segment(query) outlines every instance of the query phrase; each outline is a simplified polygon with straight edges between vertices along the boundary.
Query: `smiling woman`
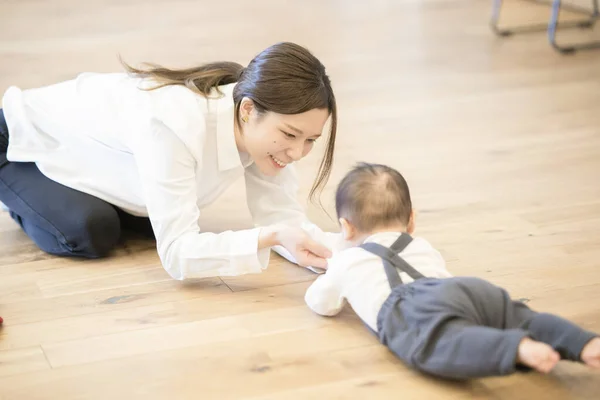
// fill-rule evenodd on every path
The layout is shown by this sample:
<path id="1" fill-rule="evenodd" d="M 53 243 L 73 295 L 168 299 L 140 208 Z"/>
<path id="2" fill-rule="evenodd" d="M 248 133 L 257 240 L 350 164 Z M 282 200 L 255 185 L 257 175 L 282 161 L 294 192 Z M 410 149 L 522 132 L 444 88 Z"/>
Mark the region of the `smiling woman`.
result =
<path id="1" fill-rule="evenodd" d="M 251 100 L 244 99 L 240 110 L 244 124 L 243 129 L 236 129 L 236 139 L 238 147 L 249 154 L 254 155 L 253 159 L 257 165 L 262 166 L 261 170 L 267 175 L 275 175 L 283 168 L 292 163 L 301 159 L 310 152 L 316 140 L 321 134 L 307 134 L 303 132 L 315 132 L 321 130 L 330 115 L 327 109 L 315 109 L 299 114 L 286 115 L 263 111 L 258 111 Z"/>
<path id="2" fill-rule="evenodd" d="M 95 258 L 107 255 L 116 244 L 123 227 L 144 227 L 157 239 L 157 250 L 166 271 L 175 279 L 238 275 L 260 271 L 267 267 L 271 246 L 302 266 L 326 267 L 326 259 L 335 247 L 338 235 L 325 233 L 308 222 L 296 197 L 297 181 L 292 163 L 307 155 L 331 118 L 326 150 L 311 192 L 311 198 L 324 186 L 330 174 L 336 136 L 337 116 L 335 97 L 324 67 L 307 49 L 292 43 L 280 43 L 263 50 L 245 68 L 234 62 L 216 62 L 178 71 L 150 64 L 147 69 L 137 69 L 124 64 L 129 73 L 98 74 L 84 73 L 72 80 L 41 88 L 24 90 L 11 86 L 3 96 L 4 118 L 0 118 L 0 132 L 5 132 L 9 144 L 0 149 L 0 200 L 10 208 L 12 217 L 40 248 L 51 254 Z M 248 205 L 256 225 L 253 229 L 218 234 L 201 231 L 198 222 L 201 208 L 211 203 L 240 176 L 245 176 Z"/>

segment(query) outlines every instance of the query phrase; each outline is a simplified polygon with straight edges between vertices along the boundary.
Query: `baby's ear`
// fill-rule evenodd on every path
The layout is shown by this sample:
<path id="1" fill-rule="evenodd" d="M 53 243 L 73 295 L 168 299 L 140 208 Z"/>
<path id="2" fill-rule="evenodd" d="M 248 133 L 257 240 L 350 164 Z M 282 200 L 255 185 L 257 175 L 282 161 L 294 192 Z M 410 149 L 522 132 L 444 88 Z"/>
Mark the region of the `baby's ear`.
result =
<path id="1" fill-rule="evenodd" d="M 356 235 L 356 231 L 354 227 L 349 221 L 344 218 L 340 218 L 339 220 L 340 226 L 341 224 L 341 229 L 344 240 L 348 241 L 353 239 Z"/>
<path id="2" fill-rule="evenodd" d="M 407 232 L 412 235 L 415 229 L 415 214 L 414 210 L 411 210 L 411 213 L 409 218 L 409 222 L 407 226 Z"/>

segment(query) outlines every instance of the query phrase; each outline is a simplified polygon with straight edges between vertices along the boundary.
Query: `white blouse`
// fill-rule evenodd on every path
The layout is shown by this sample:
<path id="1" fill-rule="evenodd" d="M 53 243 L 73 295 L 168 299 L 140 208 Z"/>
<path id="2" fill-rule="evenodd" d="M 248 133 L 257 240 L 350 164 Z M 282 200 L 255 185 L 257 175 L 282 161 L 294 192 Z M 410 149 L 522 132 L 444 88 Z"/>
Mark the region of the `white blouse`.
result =
<path id="1" fill-rule="evenodd" d="M 13 86 L 8 89 L 3 98 L 3 107 L 10 134 L 7 157 L 10 161 L 35 162 L 42 173 L 54 181 L 104 200 L 131 214 L 150 218 L 157 241 L 158 253 L 165 270 L 176 280 L 214 276 L 229 276 L 260 272 L 268 266 L 270 249 L 257 250 L 259 227 L 286 220 L 301 224 L 314 237 L 335 251 L 340 235 L 325 233 L 306 220 L 305 213 L 297 199 L 297 180 L 293 166 L 289 165 L 275 177 L 263 176 L 247 156 L 238 152 L 234 137 L 234 108 L 232 93 L 235 84 L 222 86 L 223 97 L 216 92 L 207 99 L 182 86 L 170 86 L 148 91 L 139 89 L 153 87 L 155 83 L 123 73 L 100 74 L 85 72 L 74 79 L 40 88 L 22 90 Z M 220 233 L 202 232 L 198 221 L 201 209 L 217 199 L 241 175 L 245 178 L 248 205 L 256 228 Z M 284 249 L 278 248 L 281 254 L 294 261 Z"/>

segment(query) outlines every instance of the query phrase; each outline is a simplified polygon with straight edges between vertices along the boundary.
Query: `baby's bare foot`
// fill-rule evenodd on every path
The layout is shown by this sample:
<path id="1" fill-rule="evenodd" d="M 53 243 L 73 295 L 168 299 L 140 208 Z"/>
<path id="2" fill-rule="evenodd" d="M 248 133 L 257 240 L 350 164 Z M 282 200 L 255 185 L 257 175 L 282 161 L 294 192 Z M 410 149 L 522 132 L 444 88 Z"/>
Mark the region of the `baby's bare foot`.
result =
<path id="1" fill-rule="evenodd" d="M 560 355 L 550 346 L 544 343 L 535 341 L 530 338 L 526 337 L 522 339 L 519 345 L 517 362 L 525 365 L 543 373 L 547 373 L 551 371 L 560 359 Z"/>
<path id="2" fill-rule="evenodd" d="M 600 337 L 596 337 L 586 344 L 583 349 L 581 355 L 581 360 L 590 367 L 600 369 Z"/>

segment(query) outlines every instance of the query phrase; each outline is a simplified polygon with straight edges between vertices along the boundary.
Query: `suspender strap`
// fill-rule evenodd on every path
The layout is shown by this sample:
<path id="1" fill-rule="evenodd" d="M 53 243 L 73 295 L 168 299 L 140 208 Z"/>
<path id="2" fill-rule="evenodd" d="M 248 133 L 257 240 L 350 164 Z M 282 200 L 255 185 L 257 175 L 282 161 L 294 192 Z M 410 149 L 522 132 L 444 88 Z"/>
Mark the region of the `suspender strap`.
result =
<path id="1" fill-rule="evenodd" d="M 402 233 L 397 239 L 390 247 L 390 248 L 394 253 L 398 254 L 402 252 L 412 241 L 413 240 L 412 236 L 406 233 Z"/>
<path id="2" fill-rule="evenodd" d="M 393 288 L 402 283 L 398 270 L 406 273 L 415 280 L 425 277 L 397 254 L 403 251 L 412 240 L 411 236 L 403 233 L 392 245 L 390 248 L 371 242 L 362 244 L 360 247 L 382 258 L 385 271 L 391 288 Z"/>
<path id="3" fill-rule="evenodd" d="M 389 284 L 392 289 L 402 283 L 398 270 L 394 267 L 393 260 L 393 256 L 397 256 L 395 253 L 391 252 L 388 248 L 376 243 L 368 242 L 370 243 L 363 243 L 360 247 L 382 258 L 384 268 Z"/>

